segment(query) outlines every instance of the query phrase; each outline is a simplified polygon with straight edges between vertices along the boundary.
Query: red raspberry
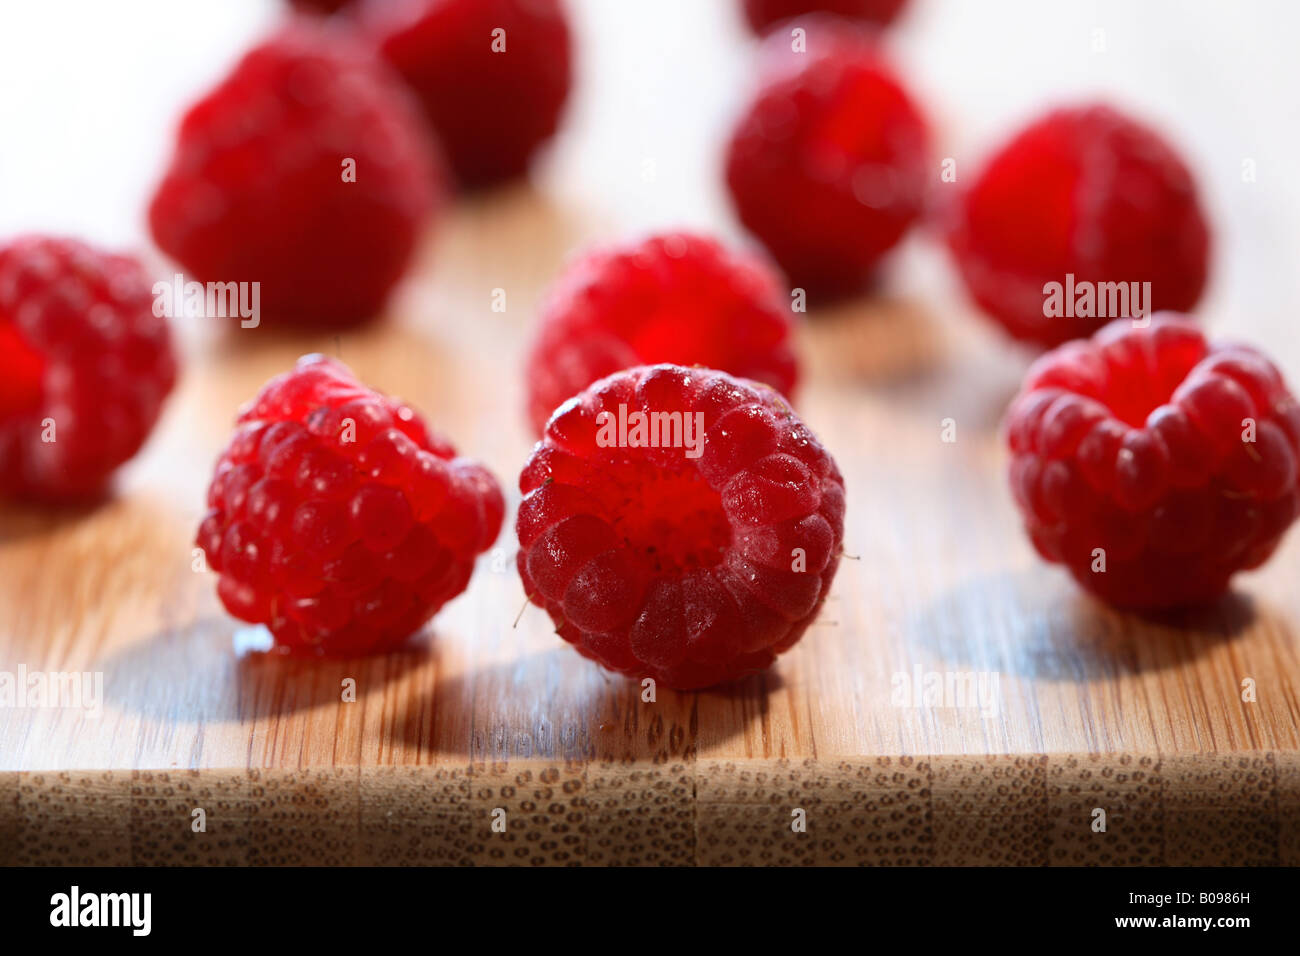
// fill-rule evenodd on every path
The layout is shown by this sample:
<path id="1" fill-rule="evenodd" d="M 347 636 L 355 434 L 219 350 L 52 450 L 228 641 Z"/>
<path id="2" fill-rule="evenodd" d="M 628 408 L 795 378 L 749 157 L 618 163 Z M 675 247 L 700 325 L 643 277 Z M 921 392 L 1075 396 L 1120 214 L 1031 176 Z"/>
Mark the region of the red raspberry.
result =
<path id="1" fill-rule="evenodd" d="M 167 322 L 153 312 L 152 284 L 135 258 L 101 252 L 77 241 L 29 235 L 0 247 L 0 494 L 55 502 L 91 498 L 102 492 L 111 473 L 139 450 L 153 427 L 177 374 Z"/>
<path id="2" fill-rule="evenodd" d="M 921 212 L 929 173 L 926 163 L 928 134 L 923 119 L 880 52 L 870 30 L 833 18 L 819 17 L 806 20 L 807 52 L 792 52 L 790 35 L 777 30 L 764 43 L 764 80 L 759 93 L 733 133 L 726 161 L 727 182 L 740 219 L 772 254 L 794 284 L 816 297 L 843 295 L 863 289 L 880 258 L 897 243 Z"/>
<path id="3" fill-rule="evenodd" d="M 744 11 L 749 24 L 757 32 L 762 33 L 776 23 L 788 19 L 814 13 L 829 13 L 883 27 L 894 20 L 906 4 L 907 0 L 744 0 Z"/>
<path id="4" fill-rule="evenodd" d="M 1300 511 L 1297 464 L 1300 459 L 1300 407 L 1272 363 L 1247 346 L 1208 345 L 1199 329 L 1179 317 L 1161 315 L 1140 329 L 1130 320 L 1117 320 L 1088 340 L 1074 341 L 1038 359 L 1007 416 L 1012 488 L 1035 546 L 1047 560 L 1065 564 L 1084 588 L 1118 607 L 1155 608 L 1205 602 L 1223 593 L 1233 572 L 1258 566 L 1267 559 Z M 1104 573 L 1100 569 L 1096 549 L 1104 549 Z"/>
<path id="5" fill-rule="evenodd" d="M 529 414 L 539 434 L 554 408 L 599 378 L 629 366 L 662 362 L 712 367 L 765 383 L 789 397 L 796 383 L 796 361 L 790 344 L 792 324 L 784 295 L 765 264 L 733 253 L 714 240 L 687 233 L 671 233 L 651 237 L 641 242 L 596 250 L 577 260 L 560 278 L 541 310 L 538 334 L 528 360 Z"/>
<path id="6" fill-rule="evenodd" d="M 518 514 L 519 570 L 529 599 L 548 611 L 560 635 L 588 657 L 626 676 L 653 679 L 676 689 L 698 689 L 763 669 L 800 639 L 823 603 L 840 560 L 845 498 L 843 480 L 831 456 L 774 390 L 717 371 L 661 365 L 625 370 L 601 380 L 557 410 L 519 479 L 524 498 Z M 656 415 L 653 431 L 638 427 L 639 415 Z M 619 446 L 619 421 L 625 422 L 627 440 Z"/>
<path id="7" fill-rule="evenodd" d="M 1088 335 L 1120 315 L 1091 317 L 1045 316 L 1046 283 L 1065 284 L 1070 273 L 1076 283 L 1151 282 L 1147 311 L 1191 309 L 1199 298 L 1207 276 L 1209 233 L 1191 174 L 1173 149 L 1153 130 L 1102 104 L 1055 110 L 1028 126 L 997 152 L 954 208 L 949 242 L 966 285 L 978 304 L 1018 338 L 1049 346 Z"/>
<path id="8" fill-rule="evenodd" d="M 298 10 L 308 13 L 332 14 L 352 4 L 355 0 L 288 0 L 291 6 Z"/>
<path id="9" fill-rule="evenodd" d="M 500 529 L 504 507 L 498 483 L 480 464 L 457 456 L 450 445 L 430 431 L 411 407 L 363 386 L 342 363 L 316 355 L 301 358 L 293 371 L 274 377 L 239 414 L 237 431 L 218 462 L 208 494 L 209 510 L 196 536 L 211 568 L 219 573 L 218 595 L 232 616 L 267 626 L 283 649 L 339 655 L 364 653 L 395 648 L 468 585 L 476 555 L 490 547 Z"/>
<path id="10" fill-rule="evenodd" d="M 438 160 L 421 120 L 394 77 L 380 63 L 321 23 L 297 20 L 246 55 L 227 79 L 189 110 L 179 128 L 176 153 L 149 209 L 150 222 L 157 244 L 202 282 L 259 281 L 261 309 L 270 320 L 320 326 L 344 326 L 373 318 L 406 268 L 438 197 Z M 345 181 L 345 160 L 355 161 L 355 181 Z"/>
<path id="11" fill-rule="evenodd" d="M 460 185 L 469 188 L 489 186 L 524 174 L 534 153 L 556 130 L 571 84 L 571 38 L 565 9 L 559 0 L 378 0 L 361 8 L 362 27 L 375 40 L 383 56 L 392 64 L 418 96 L 431 126 L 437 131 Z"/>

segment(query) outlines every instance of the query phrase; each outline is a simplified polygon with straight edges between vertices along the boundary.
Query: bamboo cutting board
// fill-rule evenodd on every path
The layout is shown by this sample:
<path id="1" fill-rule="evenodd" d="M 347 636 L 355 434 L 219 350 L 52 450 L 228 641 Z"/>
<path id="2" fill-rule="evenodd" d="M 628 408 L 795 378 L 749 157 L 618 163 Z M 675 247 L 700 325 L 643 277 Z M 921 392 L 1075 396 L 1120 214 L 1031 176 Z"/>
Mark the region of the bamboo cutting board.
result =
<path id="1" fill-rule="evenodd" d="M 640 685 L 604 674 L 554 637 L 544 612 L 525 606 L 508 530 L 481 562 L 470 588 L 402 653 L 345 663 L 296 661 L 258 652 L 259 636 L 225 615 L 190 550 L 209 470 L 239 403 L 304 350 L 338 352 L 364 377 L 430 411 L 460 445 L 512 483 L 528 451 L 517 369 L 529 310 L 490 311 L 493 270 L 516 257 L 489 239 L 505 224 L 531 252 L 529 276 L 508 286 L 529 303 L 558 263 L 535 250 L 565 248 L 546 231 L 566 228 L 536 194 L 524 190 L 463 211 L 430 252 L 431 280 L 408 289 L 388 323 L 335 340 L 285 337 L 262 331 L 191 335 L 188 372 L 157 437 L 113 500 L 81 514 L 5 512 L 0 557 L 0 623 L 5 670 L 103 672 L 103 713 L 0 709 L 6 855 L 15 862 L 736 862 L 1023 863 L 1294 862 L 1300 859 L 1300 758 L 1295 677 L 1300 537 L 1215 608 L 1157 622 L 1111 611 L 1080 595 L 1062 572 L 1040 565 L 1020 533 L 1006 487 L 997 420 L 1024 363 L 974 324 L 948 323 L 905 303 L 867 302 L 809 320 L 801 343 L 808 370 L 800 409 L 838 459 L 850 490 L 845 560 L 825 612 L 803 641 L 768 673 L 719 691 L 642 699 Z M 904 700 L 903 684 L 951 672 L 997 688 L 983 699 Z M 955 419 L 957 441 L 942 441 L 942 419 Z M 207 832 L 192 832 L 193 809 L 205 811 Z M 1255 680 L 1256 701 L 1242 702 L 1241 681 Z M 1094 809 L 1106 810 L 1106 832 L 1092 831 Z M 505 810 L 506 832 L 492 831 L 495 810 Z M 345 680 L 355 680 L 356 702 L 343 700 Z M 807 832 L 791 829 L 802 809 Z"/>
<path id="2" fill-rule="evenodd" d="M 1012 349 L 953 293 L 941 259 L 919 239 L 908 245 L 877 296 L 808 317 L 800 333 L 804 385 L 795 404 L 840 463 L 848 487 L 847 556 L 820 621 L 768 673 L 716 691 L 642 699 L 639 685 L 606 674 L 571 651 L 525 598 L 514 569 L 511 518 L 465 592 L 401 653 L 355 661 L 301 662 L 259 652 L 261 636 L 226 616 L 191 551 L 211 468 L 239 405 L 304 351 L 337 354 L 370 384 L 408 399 L 465 452 L 487 462 L 517 505 L 516 478 L 530 448 L 518 372 L 535 302 L 571 247 L 673 215 L 735 235 L 716 187 L 694 192 L 667 157 L 647 167 L 637 145 L 627 148 L 623 207 L 592 216 L 576 197 L 592 182 L 578 146 L 599 106 L 583 101 L 545 183 L 460 203 L 428 246 L 382 323 L 337 337 L 181 325 L 186 371 L 153 440 L 102 506 L 71 513 L 0 510 L 0 671 L 102 673 L 103 712 L 0 708 L 0 863 L 977 864 L 1300 864 L 1299 533 L 1215 607 L 1154 620 L 1114 612 L 1080 594 L 1063 572 L 1041 564 L 1020 531 L 1008 491 L 998 422 L 1031 357 Z M 1300 344 L 1283 309 L 1240 308 L 1297 243 L 1265 222 L 1257 234 L 1232 236 L 1231 306 L 1210 310 L 1210 323 L 1269 350 L 1293 384 L 1300 384 Z M 987 688 L 983 701 L 903 699 L 902 688 L 952 676 Z M 1254 194 L 1250 213 L 1291 201 L 1278 184 Z M 674 196 L 655 219 L 639 204 Z M 494 289 L 507 290 L 507 311 L 492 311 Z M 703 131 L 678 144 L 690 156 Z"/>

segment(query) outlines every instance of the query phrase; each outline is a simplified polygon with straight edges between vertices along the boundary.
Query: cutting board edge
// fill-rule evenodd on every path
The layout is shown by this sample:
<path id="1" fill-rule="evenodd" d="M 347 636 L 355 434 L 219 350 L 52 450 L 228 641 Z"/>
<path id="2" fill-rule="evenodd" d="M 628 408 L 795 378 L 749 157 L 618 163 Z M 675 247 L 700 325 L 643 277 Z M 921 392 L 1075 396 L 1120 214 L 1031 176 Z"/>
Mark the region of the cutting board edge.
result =
<path id="1" fill-rule="evenodd" d="M 437 765 L 279 769 L 28 771 L 0 773 L 0 865 L 289 865 L 300 864 L 675 865 L 1300 865 L 1300 750 L 1233 754 L 1059 754 L 746 760 L 685 757 L 653 763 L 523 761 Z"/>

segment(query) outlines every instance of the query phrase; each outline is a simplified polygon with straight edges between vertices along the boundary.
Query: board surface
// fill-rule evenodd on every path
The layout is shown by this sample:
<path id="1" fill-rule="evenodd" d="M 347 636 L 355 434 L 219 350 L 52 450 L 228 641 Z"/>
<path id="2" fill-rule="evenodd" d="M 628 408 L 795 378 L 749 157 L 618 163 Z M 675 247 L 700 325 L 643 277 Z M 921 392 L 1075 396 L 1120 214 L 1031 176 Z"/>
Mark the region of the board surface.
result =
<path id="1" fill-rule="evenodd" d="M 642 699 L 639 685 L 603 673 L 556 638 L 543 611 L 526 605 L 513 563 L 514 482 L 530 448 L 519 371 L 536 301 L 573 247 L 675 219 L 737 235 L 710 177 L 683 178 L 664 147 L 616 149 L 613 133 L 590 132 L 610 104 L 584 99 L 541 182 L 459 203 L 430 239 L 383 322 L 338 336 L 218 329 L 197 321 L 179 322 L 186 370 L 154 438 L 103 505 L 68 513 L 0 509 L 0 669 L 101 673 L 103 712 L 0 708 L 0 862 L 891 863 L 1300 863 L 1300 532 L 1214 607 L 1155 619 L 1114 612 L 1083 596 L 1062 571 L 1042 564 L 1020 530 L 1007 487 L 998 422 L 1030 359 L 975 316 L 924 235 L 909 242 L 874 296 L 805 318 L 798 410 L 836 457 L 847 482 L 846 556 L 821 619 L 769 672 L 716 691 Z M 485 460 L 508 490 L 508 524 L 464 593 L 403 651 L 366 660 L 311 662 L 260 653 L 261 636 L 225 615 L 191 549 L 211 468 L 238 407 L 268 378 L 311 350 L 339 356 L 370 384 L 408 399 L 467 454 Z M 1204 157 L 1206 190 L 1225 228 L 1217 284 L 1205 312 L 1210 328 L 1266 347 L 1293 383 L 1300 383 L 1300 343 L 1293 326 L 1296 197 L 1277 171 L 1242 194 L 1235 145 Z M 709 163 L 710 124 L 680 117 L 682 97 L 646 106 L 692 162 Z M 986 682 L 984 700 L 900 701 L 899 686 L 935 675 Z M 745 89 L 748 51 L 728 33 L 729 58 L 710 60 L 711 84 Z M 953 118 L 949 132 L 960 168 L 980 154 L 963 130 L 999 133 L 999 119 Z M 905 50 L 952 36 L 927 13 L 900 42 Z M 682 69 L 725 40 L 705 35 L 668 54 Z M 625 170 L 592 176 L 591 151 Z M 716 115 L 738 92 L 700 95 Z M 599 210 L 584 200 L 596 185 L 614 198 Z M 1190 118 L 1188 136 L 1199 143 L 1205 119 Z M 493 811 L 505 810 L 506 833 L 492 831 Z M 494 289 L 507 293 L 506 311 L 492 311 Z M 205 813 L 207 832 L 191 830 L 196 807 Z M 944 419 L 954 420 L 957 441 L 943 441 Z M 613 27 L 593 11 L 587 29 Z"/>

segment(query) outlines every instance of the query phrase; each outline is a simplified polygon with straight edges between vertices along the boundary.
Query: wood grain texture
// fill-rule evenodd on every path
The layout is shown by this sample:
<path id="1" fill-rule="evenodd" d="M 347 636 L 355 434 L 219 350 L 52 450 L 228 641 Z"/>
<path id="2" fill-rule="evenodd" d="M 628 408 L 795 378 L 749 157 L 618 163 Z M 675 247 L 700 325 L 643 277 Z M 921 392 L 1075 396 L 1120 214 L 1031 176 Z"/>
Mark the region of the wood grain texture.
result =
<path id="1" fill-rule="evenodd" d="M 1006 485 L 998 422 L 1030 359 L 974 316 L 924 236 L 910 241 L 874 296 L 810 317 L 799 334 L 805 384 L 795 404 L 837 458 L 848 484 L 847 557 L 819 622 L 770 672 L 715 691 L 641 699 L 639 685 L 603 673 L 555 638 L 543 611 L 524 607 L 509 525 L 463 594 L 402 652 L 358 661 L 299 662 L 247 649 L 251 637 L 216 602 L 212 575 L 192 570 L 192 543 L 210 470 L 239 404 L 304 351 L 338 354 L 366 380 L 419 406 L 462 450 L 492 467 L 516 504 L 515 479 L 529 449 L 518 370 L 537 299 L 572 247 L 658 222 L 648 205 L 705 210 L 688 220 L 737 235 L 710 177 L 644 184 L 640 153 L 604 147 L 603 181 L 584 152 L 606 107 L 581 103 L 543 183 L 457 204 L 379 324 L 337 337 L 180 325 L 186 371 L 155 437 L 101 506 L 66 513 L 0 509 L 0 671 L 90 671 L 104 675 L 103 712 L 0 708 L 0 863 L 647 865 L 1300 864 L 1299 534 L 1291 534 L 1273 560 L 1212 608 L 1154 619 L 1115 612 L 1082 596 L 1062 571 L 1041 564 L 1020 531 Z M 1283 180 L 1263 181 L 1248 199 L 1237 194 L 1237 152 L 1207 157 L 1206 187 L 1228 229 L 1221 284 L 1205 318 L 1213 330 L 1258 343 L 1300 384 L 1300 346 L 1281 296 L 1260 296 L 1296 252 L 1296 200 Z M 894 705 L 894 677 L 919 672 L 995 675 L 994 709 Z M 681 155 L 711 162 L 703 145 L 718 127 L 684 118 Z M 959 145 L 990 123 L 963 116 L 950 134 L 961 169 L 979 153 Z M 720 47 L 709 20 L 664 67 Z M 734 54 L 704 87 L 744 81 L 743 55 Z M 596 209 L 576 198 L 594 181 L 610 188 L 612 205 Z M 941 441 L 943 419 L 956 420 L 958 441 Z M 496 288 L 508 292 L 506 313 L 490 309 Z M 191 831 L 193 809 L 206 811 L 206 833 Z M 354 704 L 340 700 L 346 678 L 358 686 Z M 729 97 L 705 90 L 701 100 L 720 109 Z M 1095 808 L 1106 810 L 1106 832 L 1091 829 Z M 1244 678 L 1255 680 L 1256 701 L 1241 700 Z M 808 830 L 792 831 L 792 811 L 802 809 Z M 505 810 L 506 832 L 491 830 L 495 810 Z M 606 181 L 625 162 L 621 193 Z"/>

